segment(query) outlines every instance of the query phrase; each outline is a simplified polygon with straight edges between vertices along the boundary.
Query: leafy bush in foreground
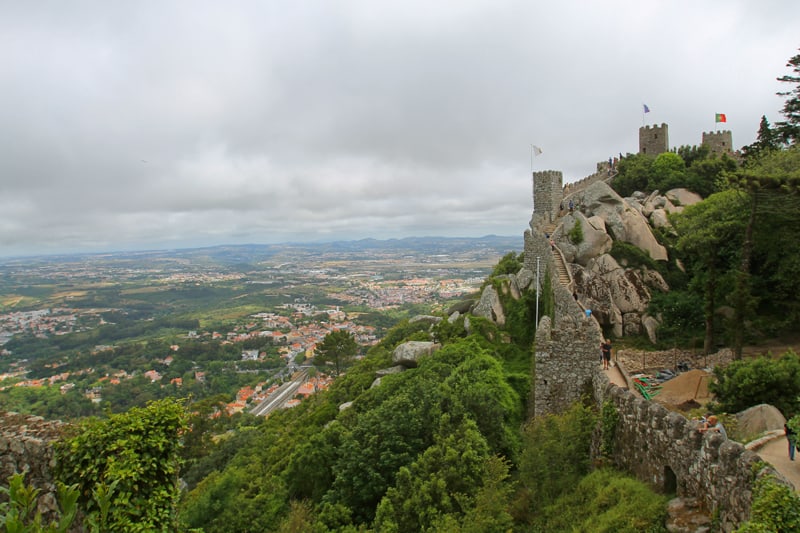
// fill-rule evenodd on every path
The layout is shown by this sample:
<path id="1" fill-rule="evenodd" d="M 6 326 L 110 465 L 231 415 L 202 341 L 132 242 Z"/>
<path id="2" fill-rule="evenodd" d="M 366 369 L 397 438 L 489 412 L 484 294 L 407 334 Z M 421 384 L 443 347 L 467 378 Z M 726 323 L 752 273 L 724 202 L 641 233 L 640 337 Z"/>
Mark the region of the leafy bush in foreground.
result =
<path id="1" fill-rule="evenodd" d="M 76 433 L 60 442 L 56 449 L 60 476 L 66 483 L 77 485 L 80 492 L 80 504 L 87 514 L 96 516 L 104 514 L 101 505 L 104 500 L 111 504 L 107 511 L 107 521 L 100 530 L 113 532 L 158 531 L 175 531 L 175 510 L 179 493 L 178 481 L 180 434 L 186 430 L 186 415 L 183 405 L 174 400 L 162 400 L 150 403 L 146 408 L 135 408 L 125 413 L 113 415 L 107 420 L 89 419 L 79 424 Z"/>
<path id="2" fill-rule="evenodd" d="M 618 533 L 665 532 L 666 506 L 667 497 L 653 492 L 645 484 L 626 475 L 609 469 L 601 469 L 593 472 L 582 479 L 575 490 L 564 495 L 544 509 L 542 516 L 535 522 L 540 531 L 555 532 Z"/>

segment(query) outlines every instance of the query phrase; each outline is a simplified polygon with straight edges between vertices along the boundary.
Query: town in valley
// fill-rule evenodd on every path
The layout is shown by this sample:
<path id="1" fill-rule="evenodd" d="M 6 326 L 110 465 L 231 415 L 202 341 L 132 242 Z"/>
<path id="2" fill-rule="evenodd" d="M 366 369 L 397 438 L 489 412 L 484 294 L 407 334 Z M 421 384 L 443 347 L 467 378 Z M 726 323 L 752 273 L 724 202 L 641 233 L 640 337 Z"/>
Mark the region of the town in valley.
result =
<path id="1" fill-rule="evenodd" d="M 52 256 L 0 259 L 0 406 L 8 410 L 21 410 L 48 417 L 71 418 L 109 410 L 119 412 L 161 397 L 214 398 L 217 415 L 243 412 L 268 413 L 257 408 L 278 391 L 293 383 L 279 407 L 290 407 L 327 386 L 333 377 L 326 367 L 314 367 L 314 349 L 330 332 L 344 330 L 352 334 L 363 354 L 391 325 L 419 314 L 429 314 L 476 293 L 498 260 L 519 245 L 519 238 L 490 236 L 482 238 L 428 238 L 382 241 L 370 240 L 333 243 L 230 246 L 183 250 Z"/>

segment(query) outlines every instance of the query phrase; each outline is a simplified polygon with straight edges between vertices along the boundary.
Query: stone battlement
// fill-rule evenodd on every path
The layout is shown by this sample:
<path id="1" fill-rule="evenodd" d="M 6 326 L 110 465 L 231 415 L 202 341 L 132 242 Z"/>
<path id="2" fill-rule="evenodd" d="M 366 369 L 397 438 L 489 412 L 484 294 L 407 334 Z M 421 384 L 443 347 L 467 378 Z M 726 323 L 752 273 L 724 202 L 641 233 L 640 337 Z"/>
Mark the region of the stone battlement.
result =
<path id="1" fill-rule="evenodd" d="M 559 205 L 563 198 L 561 191 L 563 180 L 563 175 L 561 171 L 548 170 L 534 172 L 532 176 L 533 188 L 533 216 L 547 223 L 552 222 L 558 215 Z"/>
<path id="2" fill-rule="evenodd" d="M 644 154 L 657 155 L 669 151 L 668 128 L 667 123 L 663 123 L 659 126 L 655 125 L 651 126 L 644 126 L 639 129 L 639 153 Z"/>
<path id="3" fill-rule="evenodd" d="M 40 417 L 9 412 L 0 412 L 0 486 L 8 486 L 9 478 L 15 473 L 25 473 L 25 483 L 41 490 L 37 509 L 48 522 L 57 516 L 56 490 L 53 474 L 55 463 L 53 442 L 58 439 L 65 424 L 58 421 L 48 421 Z"/>
<path id="4" fill-rule="evenodd" d="M 598 406 L 609 400 L 619 413 L 611 458 L 614 464 L 665 493 L 673 493 L 682 498 L 697 498 L 709 515 L 718 514 L 722 531 L 730 532 L 750 518 L 753 490 L 757 478 L 773 476 L 777 481 L 791 487 L 790 483 L 771 467 L 762 468 L 755 477 L 753 467 L 761 462 L 761 458 L 741 444 L 714 433 L 703 434 L 698 431 L 698 423 L 610 383 L 607 376 L 601 372 L 596 372 L 593 387 Z"/>
<path id="5" fill-rule="evenodd" d="M 720 154 L 727 154 L 729 155 L 733 153 L 732 136 L 732 132 L 729 130 L 721 130 L 723 131 L 705 132 L 702 133 L 702 145 L 706 146 L 710 149 L 711 153 Z"/>
<path id="6" fill-rule="evenodd" d="M 609 166 L 607 162 L 598 163 L 598 169 L 595 173 L 575 182 L 564 185 L 563 190 L 563 198 L 586 189 L 595 182 L 609 180 L 612 178 L 609 174 Z"/>

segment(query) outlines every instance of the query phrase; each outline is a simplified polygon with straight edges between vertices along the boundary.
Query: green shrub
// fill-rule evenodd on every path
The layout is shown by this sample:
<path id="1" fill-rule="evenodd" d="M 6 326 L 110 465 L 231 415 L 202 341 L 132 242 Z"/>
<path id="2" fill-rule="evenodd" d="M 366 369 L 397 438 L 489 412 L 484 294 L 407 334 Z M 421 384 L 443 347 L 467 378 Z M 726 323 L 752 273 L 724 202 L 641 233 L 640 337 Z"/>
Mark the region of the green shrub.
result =
<path id="1" fill-rule="evenodd" d="M 800 414 L 794 416 L 787 421 L 787 425 L 793 430 L 796 435 L 800 435 Z"/>
<path id="2" fill-rule="evenodd" d="M 647 312 L 652 316 L 660 316 L 662 320 L 658 330 L 659 341 L 661 345 L 670 347 L 678 345 L 683 346 L 698 344 L 702 346 L 705 330 L 702 295 L 692 291 L 672 291 L 665 293 L 653 293 Z"/>
<path id="3" fill-rule="evenodd" d="M 634 245 L 622 241 L 618 239 L 614 239 L 610 253 L 615 260 L 622 266 L 633 268 L 637 268 L 643 266 L 653 270 L 659 270 L 657 263 L 651 257 L 648 252 Z"/>
<path id="4" fill-rule="evenodd" d="M 174 400 L 161 400 L 149 404 L 144 408 L 134 408 L 125 413 L 113 415 L 107 420 L 89 419 L 78 425 L 75 434 L 59 442 L 56 449 L 60 477 L 67 483 L 77 485 L 80 491 L 80 504 L 89 516 L 101 514 L 99 502 L 89 496 L 100 490 L 109 496 L 108 522 L 102 531 L 174 531 L 175 509 L 179 493 L 178 485 L 180 434 L 186 431 L 186 413 L 182 404 Z"/>
<path id="5" fill-rule="evenodd" d="M 664 525 L 666 518 L 666 496 L 656 494 L 643 483 L 621 473 L 608 469 L 601 469 L 593 472 L 582 479 L 574 491 L 568 492 L 546 508 L 536 522 L 539 531 L 558 532 L 612 533 L 666 532 Z"/>
<path id="6" fill-rule="evenodd" d="M 519 463 L 519 480 L 524 501 L 519 503 L 535 514 L 563 494 L 573 490 L 590 469 L 590 449 L 593 431 L 598 417 L 588 408 L 576 402 L 566 413 L 559 415 L 547 415 L 533 419 L 523 431 L 524 446 Z"/>
<path id="7" fill-rule="evenodd" d="M 569 240 L 575 245 L 579 245 L 583 242 L 584 238 L 581 221 L 578 219 L 576 219 L 574 224 L 568 233 Z"/>
<path id="8" fill-rule="evenodd" d="M 619 419 L 619 414 L 615 406 L 611 400 L 605 400 L 602 406 L 601 413 L 601 420 L 602 438 L 600 451 L 605 456 L 610 456 L 613 452 L 614 444 L 616 436 L 616 429 Z"/>
<path id="9" fill-rule="evenodd" d="M 750 519 L 737 530 L 738 533 L 800 532 L 800 495 L 784 484 L 779 484 L 772 476 L 766 476 L 756 481 Z"/>
<path id="10" fill-rule="evenodd" d="M 530 348 L 535 335 L 536 297 L 536 291 L 530 290 L 526 290 L 521 295 L 519 299 L 515 299 L 509 295 L 504 291 L 499 291 L 501 301 L 506 318 L 505 329 L 511 337 L 512 342 L 524 348 Z"/>
<path id="11" fill-rule="evenodd" d="M 495 267 L 490 277 L 495 277 L 501 275 L 516 274 L 522 268 L 524 259 L 524 253 L 516 254 L 514 252 L 510 252 L 503 256 Z"/>
<path id="12" fill-rule="evenodd" d="M 37 510 L 38 499 L 41 491 L 24 483 L 24 474 L 18 473 L 8 477 L 9 487 L 0 487 L 0 495 L 4 495 L 9 501 L 0 503 L 0 525 L 2 531 L 26 533 L 64 533 L 68 531 L 77 514 L 77 500 L 79 493 L 76 485 L 67 486 L 62 483 L 57 483 L 57 499 L 59 510 L 59 519 L 47 525 L 43 525 L 43 518 Z"/>
<path id="13" fill-rule="evenodd" d="M 709 384 L 710 391 L 715 394 L 720 409 L 727 412 L 737 412 L 762 403 L 772 404 L 788 418 L 800 412 L 800 358 L 791 350 L 776 359 L 764 356 L 752 359 L 734 361 L 724 368 L 718 366 L 715 370 L 716 380 Z"/>

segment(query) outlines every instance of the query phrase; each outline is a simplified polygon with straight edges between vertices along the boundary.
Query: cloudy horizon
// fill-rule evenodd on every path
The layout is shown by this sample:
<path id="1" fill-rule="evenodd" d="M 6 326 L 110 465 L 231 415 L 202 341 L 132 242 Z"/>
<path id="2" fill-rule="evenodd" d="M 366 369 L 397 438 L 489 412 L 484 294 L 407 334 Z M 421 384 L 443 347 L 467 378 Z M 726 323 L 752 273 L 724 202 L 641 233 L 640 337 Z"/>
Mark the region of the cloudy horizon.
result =
<path id="1" fill-rule="evenodd" d="M 567 183 L 591 174 L 599 160 L 638 150 L 638 128 L 644 124 L 669 124 L 670 147 L 700 144 L 702 132 L 715 130 L 714 114 L 725 112 L 736 148 L 753 142 L 762 114 L 772 123 L 782 119 L 779 77 L 789 73 L 786 63 L 799 49 L 800 9 L 790 0 L 745 1 L 561 2 L 556 6 L 512 0 L 443 2 L 310 1 L 302 3 L 178 1 L 115 3 L 91 1 L 3 3 L 0 7 L 1 102 L 0 107 L 0 256 L 192 247 L 231 244 L 423 236 L 522 235 L 531 215 L 531 143 L 542 148 L 533 170 L 561 170 Z"/>

